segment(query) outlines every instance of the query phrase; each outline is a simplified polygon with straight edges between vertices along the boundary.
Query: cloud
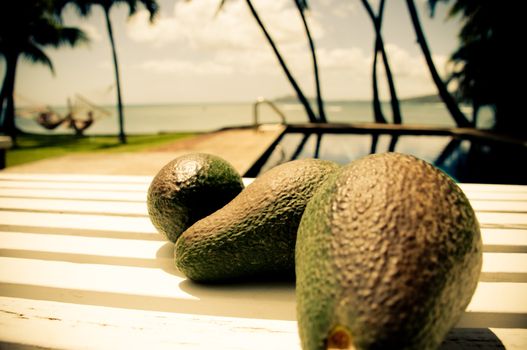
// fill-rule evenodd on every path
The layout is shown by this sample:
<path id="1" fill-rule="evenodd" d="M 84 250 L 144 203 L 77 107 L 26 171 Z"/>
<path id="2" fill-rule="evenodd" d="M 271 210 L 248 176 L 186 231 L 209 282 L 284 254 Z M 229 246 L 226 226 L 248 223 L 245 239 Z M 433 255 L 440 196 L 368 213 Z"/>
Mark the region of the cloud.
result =
<path id="1" fill-rule="evenodd" d="M 348 18 L 350 14 L 356 13 L 358 9 L 357 3 L 352 1 L 332 0 L 318 0 L 318 3 L 309 4 L 312 6 L 321 6 L 327 9 L 327 12 L 334 16 L 341 18 Z"/>
<path id="2" fill-rule="evenodd" d="M 344 70 L 353 71 L 358 73 L 364 71 L 364 68 L 370 65 L 371 57 L 364 53 L 363 49 L 355 48 L 339 48 L 328 50 L 322 49 L 318 51 L 319 60 L 322 69 L 335 70 Z"/>
<path id="3" fill-rule="evenodd" d="M 168 73 L 182 75 L 220 75 L 231 74 L 233 70 L 231 66 L 220 64 L 213 62 L 196 62 L 187 60 L 169 59 L 163 60 L 149 60 L 137 66 L 137 68 L 149 71 L 150 72 L 163 74 Z"/>
<path id="4" fill-rule="evenodd" d="M 215 50 L 220 49 L 243 50 L 259 48 L 265 42 L 265 38 L 244 1 L 228 1 L 222 10 L 215 16 L 218 0 L 195 0 L 190 2 L 176 2 L 172 15 L 158 18 L 152 26 L 148 21 L 148 15 L 146 11 L 140 11 L 130 19 L 127 25 L 127 33 L 130 38 L 138 42 L 149 42 L 157 46 L 163 46 L 170 43 L 182 43 L 199 50 Z M 305 40 L 305 33 L 297 11 L 291 1 L 285 0 L 276 0 L 272 1 L 260 0 L 253 3 L 266 26 L 277 43 L 281 45 L 297 45 Z M 319 38 L 323 36 L 322 27 L 315 17 L 307 15 L 314 37 Z"/>
<path id="5" fill-rule="evenodd" d="M 233 76 L 244 77 L 256 83 L 271 77 L 286 80 L 277 60 L 244 1 L 227 1 L 222 11 L 215 16 L 218 0 L 177 1 L 171 14 L 158 18 L 154 25 L 150 25 L 146 11 L 141 11 L 131 18 L 127 25 L 127 33 L 132 40 L 142 43 L 148 43 L 163 50 L 158 52 L 165 55 L 137 64 L 136 68 L 154 73 L 184 76 Z M 293 3 L 288 0 L 253 0 L 262 20 L 270 31 L 294 76 L 309 95 L 313 93 L 312 62 L 303 26 Z M 372 51 L 357 47 L 325 47 L 319 44 L 317 52 L 323 88 L 329 98 L 371 98 Z M 386 48 L 399 95 L 403 97 L 429 93 L 435 91 L 428 69 L 420 51 L 412 52 L 393 44 L 387 44 Z M 308 13 L 308 18 L 317 43 L 324 43 L 324 31 L 317 15 Z M 321 0 L 324 6 L 333 6 L 334 10 L 341 13 L 349 13 L 357 10 L 336 0 Z M 386 80 L 381 62 L 378 72 L 381 97 L 388 98 Z M 447 60 L 446 56 L 433 56 L 440 74 L 444 74 Z"/>
<path id="6" fill-rule="evenodd" d="M 388 44 L 385 47 L 389 58 L 390 64 L 393 65 L 393 72 L 399 76 L 412 77 L 423 77 L 430 74 L 424 58 L 420 53 L 416 55 L 412 55 L 407 51 L 402 49 L 396 45 Z M 448 58 L 443 55 L 433 55 L 433 60 L 438 71 L 443 77 L 446 72 L 446 65 Z"/>

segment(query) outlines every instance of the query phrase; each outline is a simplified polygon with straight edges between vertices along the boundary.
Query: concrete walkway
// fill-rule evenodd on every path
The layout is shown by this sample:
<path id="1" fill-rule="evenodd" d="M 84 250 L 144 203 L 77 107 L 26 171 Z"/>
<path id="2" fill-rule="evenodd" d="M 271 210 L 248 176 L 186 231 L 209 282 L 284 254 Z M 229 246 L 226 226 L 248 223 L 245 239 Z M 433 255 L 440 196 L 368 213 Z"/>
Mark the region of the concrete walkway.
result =
<path id="1" fill-rule="evenodd" d="M 186 139 L 148 151 L 125 153 L 95 153 L 75 154 L 44 160 L 7 168 L 3 172 L 20 173 L 65 174 L 133 175 L 154 175 L 167 163 L 178 156 L 189 153 L 200 152 L 218 155 L 228 161 L 242 174 L 250 167 L 281 133 L 285 127 L 279 125 L 262 126 L 258 129 L 230 129 L 218 131 L 197 136 L 191 139 Z"/>

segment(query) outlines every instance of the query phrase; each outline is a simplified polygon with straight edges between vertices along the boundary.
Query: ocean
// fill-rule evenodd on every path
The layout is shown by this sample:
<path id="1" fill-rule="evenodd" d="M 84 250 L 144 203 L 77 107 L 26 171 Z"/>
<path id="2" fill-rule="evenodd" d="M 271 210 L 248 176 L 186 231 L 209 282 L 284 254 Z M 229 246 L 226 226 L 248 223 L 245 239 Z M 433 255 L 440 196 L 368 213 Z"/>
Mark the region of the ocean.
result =
<path id="1" fill-rule="evenodd" d="M 124 107 L 125 124 L 125 130 L 127 134 L 147 134 L 167 132 L 204 132 L 216 130 L 225 127 L 248 125 L 253 124 L 253 103 L 182 103 L 176 104 L 129 105 Z M 419 124 L 443 126 L 455 126 L 443 103 L 424 103 L 402 102 L 401 107 L 404 124 Z M 340 102 L 326 102 L 326 114 L 330 122 L 373 122 L 373 117 L 371 102 L 354 101 L 350 102 L 346 101 Z M 95 123 L 86 131 L 86 135 L 116 134 L 118 130 L 117 114 L 115 107 L 105 105 L 104 109 L 110 114 L 97 119 Z M 42 127 L 31 117 L 17 118 L 17 125 L 24 131 L 34 133 L 73 133 L 65 125 L 51 131 L 47 130 Z M 288 123 L 303 122 L 308 121 L 302 106 L 297 103 L 277 103 L 278 108 L 285 114 Z M 268 105 L 260 105 L 260 121 L 267 123 L 277 123 L 281 120 Z M 491 114 L 484 111 L 479 119 L 482 125 L 492 123 Z M 388 103 L 383 103 L 383 109 L 387 119 L 391 120 L 391 110 Z M 67 111 L 67 107 L 55 107 L 58 113 L 65 115 Z M 470 116 L 470 108 L 464 107 L 466 114 Z"/>
<path id="2" fill-rule="evenodd" d="M 373 152 L 379 153 L 391 150 L 414 155 L 435 165 L 460 182 L 509 183 L 527 184 L 527 171 L 519 165 L 527 162 L 526 148 L 516 145 L 502 145 L 458 139 L 447 136 L 403 136 L 393 139 L 388 135 L 380 135 L 377 140 L 371 135 L 344 134 L 338 135 L 327 134 L 322 137 L 317 148 L 317 136 L 292 133 L 284 137 L 261 168 L 258 173 L 287 160 L 314 157 L 331 160 L 344 164 Z M 247 126 L 253 124 L 253 103 L 187 103 L 183 104 L 132 105 L 125 106 L 125 130 L 127 134 L 150 134 L 174 132 L 207 132 L 226 127 Z M 417 124 L 435 126 L 453 127 L 454 123 L 444 105 L 439 103 L 402 102 L 401 107 L 404 124 Z M 373 122 L 373 117 L 371 102 L 334 102 L 326 102 L 326 111 L 329 122 Z M 84 134 L 90 135 L 117 135 L 118 125 L 115 107 L 105 106 L 110 115 L 98 119 Z M 73 133 L 71 129 L 61 126 L 54 130 L 46 130 L 37 123 L 34 118 L 27 118 L 27 110 L 19 109 L 20 114 L 26 116 L 17 118 L 18 127 L 27 132 L 44 134 Z M 287 123 L 308 122 L 303 109 L 299 103 L 277 103 L 279 109 L 285 114 Z M 260 105 L 260 123 L 279 123 L 280 119 L 268 105 Z M 488 128 L 492 126 L 493 120 L 491 111 L 483 108 L 478 119 L 478 128 Z M 390 122 L 391 116 L 389 103 L 383 103 L 383 111 Z M 67 112 L 67 107 L 55 107 L 56 111 L 64 116 Z M 462 107 L 466 115 L 472 115 L 469 107 Z"/>

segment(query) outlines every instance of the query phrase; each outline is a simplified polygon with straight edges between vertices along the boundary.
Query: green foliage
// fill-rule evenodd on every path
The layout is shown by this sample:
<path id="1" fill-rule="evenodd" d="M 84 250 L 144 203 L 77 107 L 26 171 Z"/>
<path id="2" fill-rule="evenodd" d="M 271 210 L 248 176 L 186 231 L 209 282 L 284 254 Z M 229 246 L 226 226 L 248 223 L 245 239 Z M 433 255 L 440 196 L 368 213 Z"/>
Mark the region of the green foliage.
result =
<path id="1" fill-rule="evenodd" d="M 56 47 L 69 46 L 73 47 L 77 45 L 88 41 L 86 34 L 78 28 L 63 26 L 61 16 L 56 12 L 57 0 L 19 0 L 15 1 L 0 1 L 0 55 L 5 59 L 6 67 L 0 95 L 0 132 L 10 135 L 16 144 L 17 129 L 15 125 L 15 114 L 14 89 L 17 65 L 19 57 L 25 58 L 31 62 L 44 64 L 54 71 L 52 62 L 43 50 L 47 46 Z"/>
<path id="2" fill-rule="evenodd" d="M 50 60 L 42 50 L 44 46 L 51 46 L 56 48 L 64 46 L 72 46 L 89 41 L 86 34 L 79 28 L 63 26 L 61 18 L 54 11 L 57 2 L 50 0 L 18 0 L 16 1 L 10 1 L 0 2 L 0 54 L 4 55 L 11 54 L 21 55 L 25 58 L 32 62 L 45 64 L 53 70 L 53 67 Z"/>
<path id="3" fill-rule="evenodd" d="M 6 163 L 8 167 L 18 165 L 43 159 L 56 157 L 74 153 L 97 152 L 110 152 L 114 153 L 119 152 L 129 152 L 142 151 L 196 135 L 192 133 L 166 133 L 168 134 L 146 135 L 138 135 L 130 136 L 127 144 L 123 144 L 117 143 L 115 137 L 111 136 L 88 136 L 80 138 L 72 135 L 49 135 L 23 134 L 19 136 L 18 143 L 18 147 L 7 151 Z"/>

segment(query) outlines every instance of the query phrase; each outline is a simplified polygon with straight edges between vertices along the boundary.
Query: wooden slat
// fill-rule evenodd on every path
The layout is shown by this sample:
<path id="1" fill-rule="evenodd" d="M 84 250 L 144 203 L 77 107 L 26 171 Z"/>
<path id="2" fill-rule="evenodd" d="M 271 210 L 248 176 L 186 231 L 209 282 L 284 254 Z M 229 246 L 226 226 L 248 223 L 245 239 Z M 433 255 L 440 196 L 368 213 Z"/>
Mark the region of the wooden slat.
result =
<path id="1" fill-rule="evenodd" d="M 482 227 L 489 226 L 504 226 L 519 227 L 527 229 L 527 213 L 502 213 L 480 212 L 475 212 L 478 220 Z"/>
<path id="2" fill-rule="evenodd" d="M 30 232 L 18 231 L 0 231 L 0 247 L 1 251 L 10 250 L 46 253 L 85 254 L 93 256 L 106 256 L 126 257 L 144 259 L 156 259 L 156 252 L 166 245 L 172 244 L 162 239 L 155 241 L 148 240 L 130 239 L 125 240 L 112 238 L 53 234 L 49 233 L 45 235 Z M 504 230 L 483 230 L 482 234 L 485 253 L 485 262 L 483 272 L 527 273 L 527 231 L 518 230 L 511 232 Z M 509 252 L 509 248 L 514 250 Z"/>
<path id="3" fill-rule="evenodd" d="M 157 230 L 152 225 L 148 217 L 103 216 L 99 215 L 77 214 L 36 213 L 31 213 L 3 210 L 0 213 L 0 224 L 3 230 L 8 230 L 12 226 L 48 228 L 96 230 L 106 232 L 119 231 L 117 232 L 148 233 L 157 234 Z"/>
<path id="4" fill-rule="evenodd" d="M 104 175 L 92 175 L 70 174 L 30 174 L 20 173 L 0 172 L 0 182 L 5 180 L 16 181 L 35 181 L 40 182 L 44 181 L 65 183 L 70 182 L 104 183 L 126 183 L 147 184 L 151 182 L 152 178 L 151 176 L 134 176 Z"/>
<path id="5" fill-rule="evenodd" d="M 462 183 L 458 184 L 461 188 L 464 191 L 472 193 L 479 192 L 507 193 L 520 193 L 527 194 L 527 186 L 521 185 L 492 184 L 480 184 Z"/>
<path id="6" fill-rule="evenodd" d="M 202 286 L 190 282 L 177 272 L 151 268 L 89 264 L 77 264 L 49 261 L 1 257 L 0 262 L 0 295 L 10 297 L 20 297 L 44 300 L 70 302 L 82 304 L 149 310 L 203 314 L 228 317 L 248 317 L 290 320 L 295 320 L 294 284 L 250 284 L 222 286 Z M 467 315 L 461 320 L 463 327 L 481 327 L 480 321 L 471 317 L 470 313 L 483 314 L 489 317 L 487 327 L 497 326 L 520 327 L 522 322 L 527 322 L 527 301 L 523 296 L 527 295 L 527 283 L 518 283 L 506 282 L 498 283 L 480 282 L 472 300 L 467 309 Z M 511 314 L 507 324 L 503 324 L 502 316 Z M 492 315 L 501 315 L 492 320 Z"/>
<path id="7" fill-rule="evenodd" d="M 36 189 L 0 188 L 0 203 L 3 198 L 26 198 L 61 199 L 95 200 L 126 201 L 144 202 L 146 199 L 146 194 L 144 191 L 124 192 L 90 190 L 52 189 Z"/>
<path id="8" fill-rule="evenodd" d="M 0 182 L 0 188 L 9 188 L 32 189 L 45 189 L 54 190 L 58 189 L 81 190 L 94 190 L 125 191 L 138 191 L 145 192 L 148 188 L 149 184 L 143 183 L 122 183 L 118 182 L 112 183 L 105 182 L 101 183 L 97 182 L 92 183 L 90 182 L 61 182 L 39 181 L 22 181 L 4 180 Z"/>
<path id="9" fill-rule="evenodd" d="M 294 294 L 294 285 L 290 283 L 245 284 L 211 287 L 195 284 L 189 281 L 175 269 L 159 269 L 147 267 L 68 263 L 55 261 L 37 260 L 18 258 L 0 257 L 0 295 L 11 297 L 20 297 L 45 300 L 71 302 L 82 304 L 130 308 L 143 310 L 164 311 L 226 316 L 294 320 L 295 315 Z"/>
<path id="10" fill-rule="evenodd" d="M 96 263 L 98 258 L 103 262 L 106 257 L 127 258 L 139 260 L 151 259 L 149 260 L 164 259 L 173 260 L 172 254 L 173 248 L 173 244 L 162 240 L 157 241 L 133 239 L 120 239 L 110 238 L 47 234 L 45 235 L 32 233 L 0 231 L 0 256 L 6 256 L 27 258 L 42 259 L 62 261 L 63 257 L 68 257 L 68 261 L 75 261 L 74 255 L 90 256 L 94 258 L 93 262 Z M 82 262 L 82 257 L 78 259 Z"/>
<path id="11" fill-rule="evenodd" d="M 0 182 L 4 181 L 53 182 L 65 183 L 70 182 L 83 183 L 117 183 L 140 184 L 149 184 L 153 177 L 151 176 L 130 176 L 108 175 L 89 175 L 67 174 L 30 174 L 18 173 L 0 172 Z M 474 193 L 477 192 L 490 192 L 513 193 L 527 193 L 527 186 L 519 185 L 482 184 L 459 183 L 458 185 L 465 191 Z M 247 185 L 255 179 L 245 178 Z"/>
<path id="12" fill-rule="evenodd" d="M 481 230 L 484 247 L 488 251 L 520 252 L 527 253 L 527 230 L 491 229 L 483 229 Z"/>
<path id="13" fill-rule="evenodd" d="M 208 316 L 204 315 L 199 317 L 187 314 L 137 310 L 69 304 L 46 301 L 4 297 L 0 297 L 0 308 L 5 311 L 0 314 L 0 320 L 3 326 L 2 338 L 4 343 L 33 345 L 54 348 L 78 348 L 81 339 L 83 348 L 90 349 L 140 348 L 161 349 L 254 349 L 301 350 L 296 321 L 270 320 L 262 319 Z M 479 346 L 483 349 L 505 348 L 511 350 L 527 349 L 527 329 L 492 328 L 488 329 L 464 329 L 456 328 L 450 332 L 440 350 L 465 348 L 460 344 Z"/>
<path id="14" fill-rule="evenodd" d="M 146 204 L 146 195 L 139 195 L 132 197 L 128 195 L 124 196 L 120 196 L 121 192 L 112 192 L 92 193 L 95 191 L 89 191 L 85 192 L 87 198 L 80 197 L 84 194 L 75 195 L 74 191 L 68 191 L 70 198 L 63 198 L 67 197 L 60 194 L 56 194 L 57 198 L 36 198 L 33 190 L 24 193 L 30 198 L 19 196 L 0 197 L 0 209 L 21 210 L 32 210 L 41 212 L 45 211 L 56 212 L 79 212 L 109 214 L 138 215 L 147 215 Z M 477 201 L 470 201 L 475 211 L 483 213 L 500 213 L 527 214 L 527 202 L 503 201 Z M 46 194 L 51 196 L 50 191 L 42 191 Z"/>
<path id="15" fill-rule="evenodd" d="M 56 212 L 79 213 L 88 213 L 104 215 L 117 214 L 131 216 L 146 216 L 148 215 L 145 201 L 141 202 L 102 201 L 89 200 L 89 201 L 77 200 L 49 199 L 4 198 L 0 198 L 0 209 L 19 210 L 37 212 Z"/>
<path id="16" fill-rule="evenodd" d="M 0 321 L 2 325 L 2 338 L 4 342 L 34 345 L 45 347 L 72 349 L 81 347 L 85 349 L 111 350 L 118 349 L 222 349 L 231 350 L 253 349 L 300 350 L 300 342 L 297 331 L 296 321 L 288 320 L 274 320 L 255 318 L 243 318 L 200 315 L 199 317 L 190 314 L 141 310 L 59 303 L 55 302 L 5 297 L 0 297 L 0 308 L 6 312 L 0 314 Z"/>
<path id="17" fill-rule="evenodd" d="M 79 255 L 78 261 L 84 261 L 83 255 L 91 257 L 96 264 L 99 257 L 102 265 L 106 261 L 103 257 L 129 258 L 138 260 L 151 259 L 167 259 L 172 260 L 172 244 L 164 241 L 135 240 L 131 239 L 124 240 L 110 238 L 57 235 L 49 234 L 45 235 L 32 233 L 0 231 L 0 256 L 29 258 L 62 261 L 75 261 L 75 255 Z M 484 252 L 483 274 L 495 274 L 495 279 L 500 279 L 499 275 L 523 274 L 522 278 L 527 279 L 527 253 Z"/>
<path id="18" fill-rule="evenodd" d="M 469 200 L 487 200 L 510 201 L 527 201 L 527 194 L 522 192 L 496 192 L 488 191 L 490 192 L 478 191 L 463 191 Z"/>
<path id="19" fill-rule="evenodd" d="M 523 213 L 527 213 L 527 201 L 502 201 L 496 200 L 492 201 L 488 200 L 483 200 L 472 199 L 470 202 L 474 210 L 478 212 L 502 212 Z"/>
<path id="20" fill-rule="evenodd" d="M 133 218 L 119 217 L 111 218 L 111 216 L 63 213 L 65 214 L 32 212 L 28 213 L 12 210 L 0 210 L 0 223 L 4 225 L 23 225 L 49 227 L 82 228 L 117 230 L 119 225 L 121 231 L 131 230 L 132 231 L 143 230 L 140 232 L 152 232 L 153 227 L 150 224 L 149 218 L 145 215 Z M 480 223 L 483 228 L 516 228 L 527 229 L 527 214 L 521 213 L 496 213 L 478 212 L 477 216 Z"/>
<path id="21" fill-rule="evenodd" d="M 134 198 L 127 196 L 123 197 L 119 196 L 120 192 L 113 192 L 110 194 L 104 191 L 100 197 L 92 191 L 86 192 L 88 198 L 81 198 L 68 190 L 72 198 L 27 198 L 15 196 L 7 197 L 0 197 L 0 208 L 5 209 L 47 211 L 56 212 L 56 211 L 67 212 L 93 212 L 132 215 L 147 215 L 146 210 L 146 195 L 139 195 Z M 475 211 L 489 213 L 500 213 L 527 214 L 527 202 L 476 201 L 471 202 Z M 34 191 L 29 191 L 25 195 L 34 195 Z M 45 191 L 48 195 L 50 191 Z"/>

